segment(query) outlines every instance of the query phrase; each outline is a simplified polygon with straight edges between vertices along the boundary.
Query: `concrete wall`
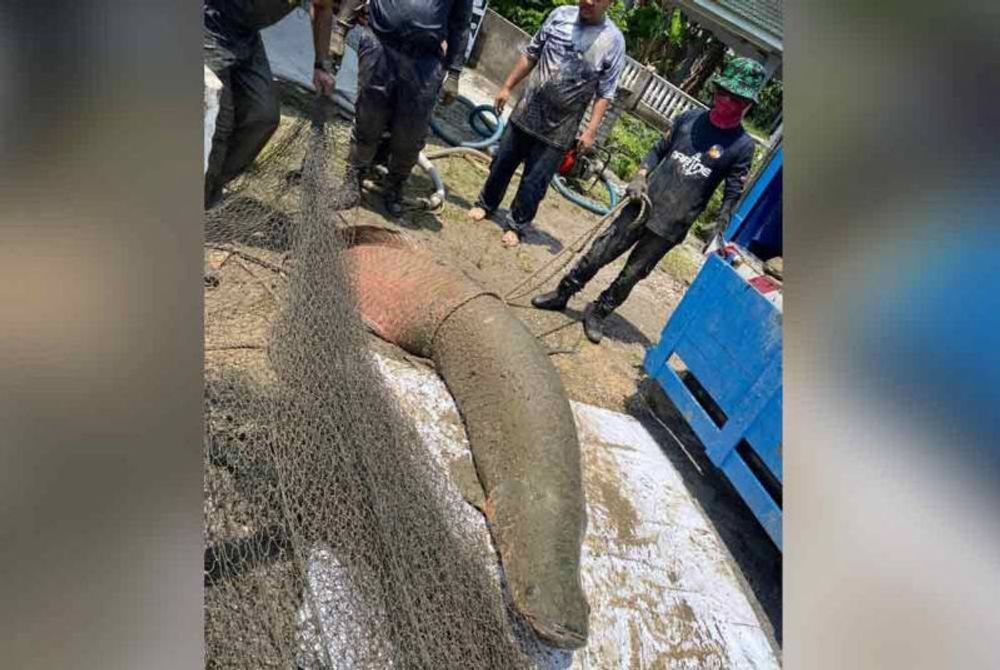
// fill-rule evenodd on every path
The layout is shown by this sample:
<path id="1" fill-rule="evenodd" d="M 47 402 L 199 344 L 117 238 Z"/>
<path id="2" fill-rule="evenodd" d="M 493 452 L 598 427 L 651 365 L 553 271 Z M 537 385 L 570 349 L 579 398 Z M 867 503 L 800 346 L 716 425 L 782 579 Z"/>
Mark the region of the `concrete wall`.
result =
<path id="1" fill-rule="evenodd" d="M 474 67 L 478 73 L 499 86 L 513 67 L 521 53 L 521 49 L 530 41 L 530 35 L 492 10 L 487 10 L 475 45 L 466 66 Z"/>

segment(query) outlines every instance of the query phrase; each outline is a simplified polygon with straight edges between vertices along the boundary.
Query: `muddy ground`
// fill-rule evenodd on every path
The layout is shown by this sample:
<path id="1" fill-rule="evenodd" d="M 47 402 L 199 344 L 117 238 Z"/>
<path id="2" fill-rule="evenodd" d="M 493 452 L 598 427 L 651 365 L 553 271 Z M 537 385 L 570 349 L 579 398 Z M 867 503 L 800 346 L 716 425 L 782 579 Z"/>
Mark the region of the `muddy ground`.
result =
<path id="1" fill-rule="evenodd" d="M 566 313 L 549 313 L 525 307 L 533 294 L 552 289 L 562 272 L 547 281 L 511 303 L 516 313 L 535 334 L 543 341 L 571 399 L 637 416 L 655 436 L 717 528 L 764 619 L 770 622 L 779 646 L 781 642 L 781 556 L 727 482 L 716 474 L 703 454 L 697 439 L 680 418 L 672 414 L 645 376 L 641 365 L 647 348 L 655 344 L 668 317 L 697 271 L 697 241 L 692 239 L 671 252 L 608 321 L 604 342 L 595 346 L 584 337 L 581 324 L 571 322 L 582 317 L 583 308 L 611 282 L 624 264 L 624 257 L 604 269 L 571 303 Z M 387 216 L 377 195 L 366 195 L 362 207 L 343 213 L 350 224 L 380 225 L 402 231 L 441 260 L 457 268 L 482 285 L 502 296 L 552 260 L 569 244 L 594 227 L 600 219 L 549 189 L 532 229 L 516 250 L 501 247 L 502 228 L 494 221 L 472 222 L 466 216 L 487 173 L 483 164 L 460 156 L 435 161 L 449 193 L 440 212 L 411 212 L 396 221 Z M 221 282 L 215 287 L 206 287 L 205 328 L 206 366 L 234 365 L 256 374 L 265 374 L 265 348 L 271 323 L 284 290 L 284 277 L 276 270 L 289 261 L 286 249 L 270 244 L 254 245 L 252 241 L 237 246 L 246 256 L 205 246 L 206 270 L 212 270 Z M 430 181 L 417 169 L 408 186 L 409 195 L 428 195 L 433 189 Z M 335 162 L 341 162 L 346 152 L 348 121 L 337 120 Z M 381 353 L 427 365 L 372 336 L 371 345 Z M 290 110 L 277 138 L 299 115 Z M 446 146 L 433 136 L 429 140 L 427 152 Z M 516 176 L 503 205 L 508 207 L 518 184 Z M 654 416 L 649 407 L 656 405 L 659 410 Z"/>

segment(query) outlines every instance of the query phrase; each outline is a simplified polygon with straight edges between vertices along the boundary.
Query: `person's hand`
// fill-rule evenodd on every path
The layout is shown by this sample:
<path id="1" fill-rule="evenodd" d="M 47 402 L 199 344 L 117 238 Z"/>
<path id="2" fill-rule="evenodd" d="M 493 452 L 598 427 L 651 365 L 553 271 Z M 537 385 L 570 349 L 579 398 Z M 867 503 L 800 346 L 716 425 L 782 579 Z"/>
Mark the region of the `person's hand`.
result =
<path id="1" fill-rule="evenodd" d="M 328 96 L 332 94 L 335 88 L 335 77 L 329 72 L 324 69 L 318 68 L 314 68 L 313 79 L 313 83 L 316 90 L 320 95 Z"/>
<path id="2" fill-rule="evenodd" d="M 452 104 L 457 98 L 459 94 L 459 73 L 454 71 L 449 71 L 444 81 L 442 91 L 441 104 L 446 106 Z"/>
<path id="3" fill-rule="evenodd" d="M 632 200 L 637 202 L 643 198 L 648 193 L 648 184 L 646 176 L 642 171 L 636 173 L 632 180 L 628 185 L 626 191 L 627 196 Z"/>
<path id="4" fill-rule="evenodd" d="M 588 128 L 582 133 L 577 142 L 577 146 L 578 152 L 582 154 L 586 153 L 594 146 L 596 139 L 596 133 Z"/>
<path id="5" fill-rule="evenodd" d="M 504 85 L 498 90 L 494 103 L 494 110 L 497 116 L 500 117 L 504 110 L 511 93 L 510 88 Z"/>

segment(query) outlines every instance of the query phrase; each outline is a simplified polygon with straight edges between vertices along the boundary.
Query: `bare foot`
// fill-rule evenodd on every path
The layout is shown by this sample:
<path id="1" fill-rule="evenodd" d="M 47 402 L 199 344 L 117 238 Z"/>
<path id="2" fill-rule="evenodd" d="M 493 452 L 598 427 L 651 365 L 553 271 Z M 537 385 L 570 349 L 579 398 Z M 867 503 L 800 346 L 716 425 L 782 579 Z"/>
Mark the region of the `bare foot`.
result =
<path id="1" fill-rule="evenodd" d="M 520 241 L 516 233 L 512 230 L 508 230 L 501 238 L 501 242 L 504 247 L 509 248 L 513 248 L 519 245 Z"/>
<path id="2" fill-rule="evenodd" d="M 483 208 L 479 207 L 474 207 L 467 211 L 467 217 L 472 220 L 477 222 L 484 220 L 487 216 L 487 212 Z"/>

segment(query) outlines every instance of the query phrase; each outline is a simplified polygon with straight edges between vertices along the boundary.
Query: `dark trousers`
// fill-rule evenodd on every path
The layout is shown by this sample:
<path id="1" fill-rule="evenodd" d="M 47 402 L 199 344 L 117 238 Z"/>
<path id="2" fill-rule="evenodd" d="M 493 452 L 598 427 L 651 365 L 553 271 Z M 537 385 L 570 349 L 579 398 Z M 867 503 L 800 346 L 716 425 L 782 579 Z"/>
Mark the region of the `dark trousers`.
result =
<path id="1" fill-rule="evenodd" d="M 258 35 L 248 54 L 240 57 L 221 45 L 210 35 L 206 34 L 204 48 L 205 65 L 209 67 L 222 83 L 220 102 L 205 179 L 205 206 L 209 207 L 221 197 L 223 187 L 248 169 L 277 129 L 280 118 L 279 104 L 272 82 L 272 75 L 262 41 Z"/>
<path id="2" fill-rule="evenodd" d="M 623 269 L 611 284 L 602 292 L 597 301 L 598 306 L 607 313 L 614 310 L 624 302 L 636 284 L 649 275 L 664 256 L 683 238 L 687 231 L 679 231 L 681 236 L 663 237 L 646 228 L 643 222 L 636 220 L 640 210 L 639 204 L 633 203 L 622 210 L 608 229 L 597 238 L 586 253 L 566 276 L 564 280 L 571 289 L 579 290 L 605 266 L 615 260 L 631 248 L 631 252 Z"/>
<path id="3" fill-rule="evenodd" d="M 496 211 L 503 199 L 512 178 L 518 167 L 524 163 L 523 175 L 511 209 L 512 228 L 519 234 L 532 222 L 549 185 L 566 151 L 550 146 L 509 122 L 501 138 L 498 150 L 491 163 L 489 175 L 477 200 L 477 205 L 489 213 Z"/>
<path id="4" fill-rule="evenodd" d="M 352 137 L 350 162 L 356 167 L 366 170 L 372 164 L 384 132 L 390 131 L 388 168 L 390 183 L 398 185 L 405 181 L 417 163 L 419 154 L 424 148 L 431 118 L 444 77 L 444 66 L 440 54 L 406 52 L 406 46 L 384 43 L 373 31 L 365 29 L 362 34 L 358 49 L 359 60 L 358 93 Z"/>

